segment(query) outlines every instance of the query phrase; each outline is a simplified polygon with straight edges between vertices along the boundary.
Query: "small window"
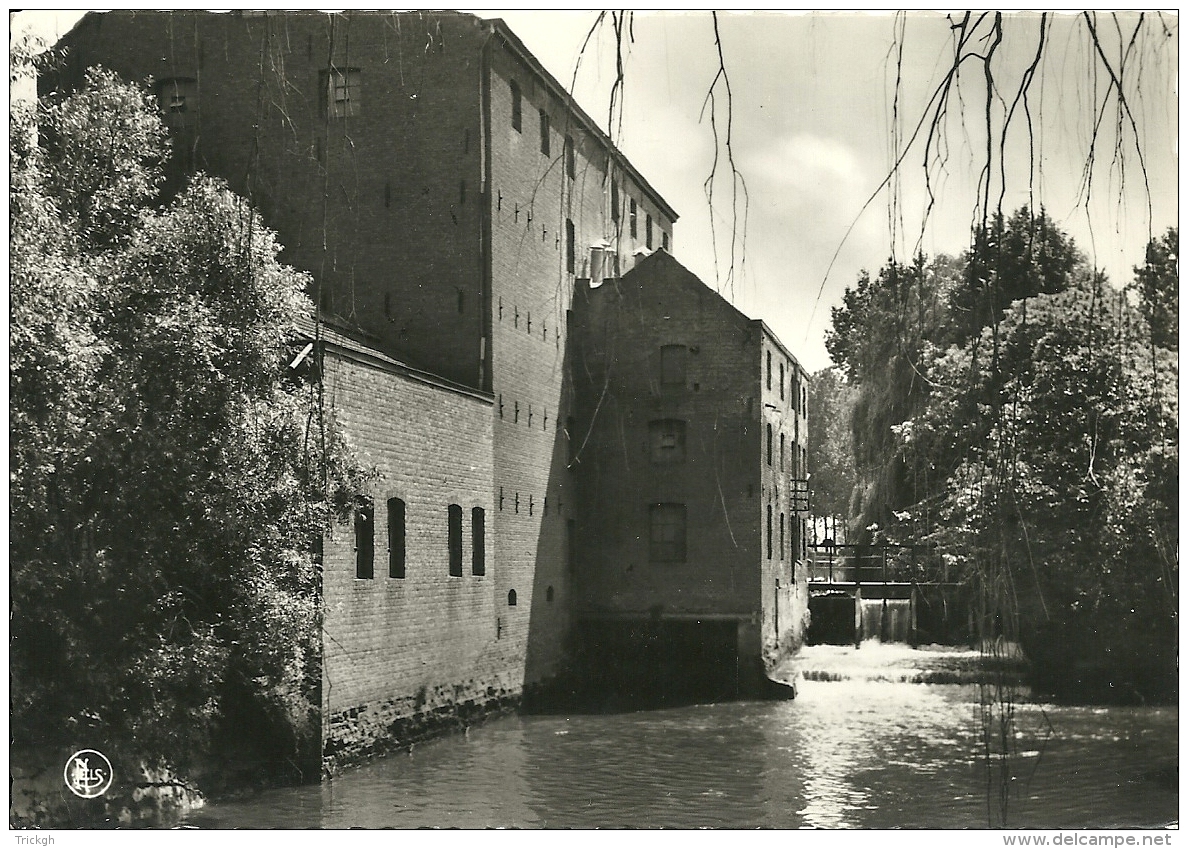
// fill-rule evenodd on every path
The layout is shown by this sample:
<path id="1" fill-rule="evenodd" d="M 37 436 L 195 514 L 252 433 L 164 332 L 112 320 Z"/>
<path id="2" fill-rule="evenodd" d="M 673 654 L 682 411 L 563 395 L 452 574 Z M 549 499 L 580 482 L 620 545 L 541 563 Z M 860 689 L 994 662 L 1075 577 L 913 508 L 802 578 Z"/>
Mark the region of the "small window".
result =
<path id="1" fill-rule="evenodd" d="M 771 561 L 773 554 L 773 509 L 770 503 L 766 507 L 766 558 Z"/>
<path id="2" fill-rule="evenodd" d="M 662 247 L 665 252 L 670 252 L 670 246 L 669 235 L 666 231 L 662 231 Z"/>
<path id="3" fill-rule="evenodd" d="M 372 499 L 366 496 L 360 496 L 356 499 L 355 516 L 355 535 L 356 577 L 362 579 L 370 579 L 374 577 L 374 507 Z"/>
<path id="4" fill-rule="evenodd" d="M 620 212 L 619 189 L 617 183 L 612 181 L 611 186 L 611 213 L 612 221 L 619 222 Z"/>
<path id="5" fill-rule="evenodd" d="M 402 579 L 406 577 L 406 506 L 404 501 L 398 498 L 390 498 L 387 502 L 387 512 L 389 551 L 389 577 Z"/>
<path id="6" fill-rule="evenodd" d="M 686 380 L 687 358 L 687 347 L 683 345 L 666 345 L 661 347 L 661 384 L 665 386 L 684 386 Z"/>
<path id="7" fill-rule="evenodd" d="M 782 361 L 779 365 L 779 392 L 781 400 L 784 400 L 785 396 L 785 388 L 784 384 L 785 378 L 785 369 Z"/>
<path id="8" fill-rule="evenodd" d="M 575 150 L 573 140 L 571 136 L 566 136 L 564 145 L 565 155 L 565 167 L 567 176 L 571 180 L 575 179 L 576 173 Z"/>
<path id="9" fill-rule="evenodd" d="M 790 559 L 800 559 L 801 520 L 794 518 L 790 521 Z M 793 572 L 793 580 L 795 577 L 795 572 Z"/>
<path id="10" fill-rule="evenodd" d="M 549 116 L 544 110 L 540 110 L 539 114 L 540 118 L 540 145 L 541 153 L 547 156 L 551 155 L 550 152 L 550 139 Z"/>
<path id="11" fill-rule="evenodd" d="M 158 104 L 167 124 L 172 127 L 191 126 L 198 109 L 198 93 L 196 80 L 187 78 L 175 78 L 162 81 L 158 87 Z"/>
<path id="12" fill-rule="evenodd" d="M 773 453 L 773 428 L 770 422 L 766 426 L 766 464 L 770 466 L 772 465 Z"/>
<path id="13" fill-rule="evenodd" d="M 575 272 L 575 229 L 572 220 L 566 219 L 566 266 L 567 272 L 571 274 Z"/>
<path id="14" fill-rule="evenodd" d="M 783 561 L 785 554 L 785 514 L 781 512 L 779 518 L 779 559 Z"/>
<path id="15" fill-rule="evenodd" d="M 646 246 L 650 251 L 653 247 L 653 226 L 651 214 L 650 214 L 646 216 L 646 224 L 645 228 Z"/>
<path id="16" fill-rule="evenodd" d="M 770 391 L 772 384 L 772 357 L 770 349 L 766 354 L 766 388 Z"/>
<path id="17" fill-rule="evenodd" d="M 322 88 L 325 99 L 325 112 L 329 118 L 342 118 L 360 114 L 361 104 L 361 71 L 357 69 L 332 69 L 322 72 L 323 87 Z"/>
<path id="18" fill-rule="evenodd" d="M 449 558 L 449 575 L 455 577 L 462 577 L 462 509 L 460 505 L 450 504 L 448 508 L 448 536 Z"/>
<path id="19" fill-rule="evenodd" d="M 779 465 L 781 473 L 785 468 L 785 435 L 781 432 L 779 436 L 779 454 L 780 460 Z"/>
<path id="20" fill-rule="evenodd" d="M 522 132 L 522 100 L 520 87 L 514 79 L 509 82 L 511 94 L 511 123 L 514 130 L 518 132 Z"/>
<path id="21" fill-rule="evenodd" d="M 635 199 L 631 198 L 630 201 L 629 226 L 631 238 L 635 239 L 638 235 L 637 218 L 637 205 Z"/>
<path id="22" fill-rule="evenodd" d="M 472 510 L 472 576 L 485 576 L 485 508 L 475 506 Z"/>
<path id="23" fill-rule="evenodd" d="M 546 601 L 550 603 L 554 601 L 555 595 L 554 587 L 550 585 L 546 590 Z"/>
<path id="24" fill-rule="evenodd" d="M 517 606 L 517 594 L 515 589 L 511 589 L 508 593 L 507 600 L 508 606 Z"/>
<path id="25" fill-rule="evenodd" d="M 665 419 L 649 422 L 650 454 L 652 463 L 675 463 L 684 461 L 686 456 L 686 421 L 677 419 Z"/>
<path id="26" fill-rule="evenodd" d="M 650 532 L 649 559 L 654 562 L 684 562 L 686 558 L 686 504 L 658 503 L 650 506 Z"/>

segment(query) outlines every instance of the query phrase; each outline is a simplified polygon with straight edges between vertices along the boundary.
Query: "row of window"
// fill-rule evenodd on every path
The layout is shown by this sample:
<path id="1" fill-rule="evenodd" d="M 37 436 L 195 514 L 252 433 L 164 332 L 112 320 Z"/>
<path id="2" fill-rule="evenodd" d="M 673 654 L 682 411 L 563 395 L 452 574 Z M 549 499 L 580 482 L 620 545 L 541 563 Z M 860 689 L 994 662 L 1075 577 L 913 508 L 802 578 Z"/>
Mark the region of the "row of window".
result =
<path id="1" fill-rule="evenodd" d="M 778 513 L 778 526 L 779 544 L 777 548 L 774 544 L 773 506 L 769 503 L 766 507 L 766 556 L 768 560 L 774 559 L 773 552 L 778 552 L 778 560 L 785 560 L 785 551 L 790 559 L 805 559 L 807 555 L 807 544 L 804 520 L 798 520 L 795 516 L 786 521 L 785 512 Z M 785 531 L 786 524 L 791 535 L 790 545 L 785 549 Z"/>
<path id="2" fill-rule="evenodd" d="M 785 380 L 785 363 L 781 360 L 778 364 L 778 390 L 781 401 L 786 398 L 785 391 L 786 384 L 796 412 L 803 415 L 807 414 L 807 389 L 800 379 L 798 370 L 789 363 L 787 370 L 789 379 Z M 773 379 L 773 353 L 769 349 L 766 353 L 766 388 L 771 391 Z"/>
<path id="3" fill-rule="evenodd" d="M 792 445 L 793 461 L 793 472 L 805 472 L 807 465 L 807 449 L 803 446 L 798 446 L 794 440 Z M 773 438 L 774 432 L 773 425 L 769 422 L 766 426 L 766 465 L 773 466 Z M 785 433 L 779 432 L 779 471 L 785 471 Z"/>
<path id="4" fill-rule="evenodd" d="M 639 238 L 638 213 L 638 205 L 636 199 L 628 197 L 628 229 L 630 237 L 634 240 Z M 611 181 L 611 215 L 612 221 L 618 223 L 621 215 L 620 206 L 620 192 L 618 183 Z M 651 214 L 645 214 L 645 246 L 649 250 L 654 248 L 653 221 Z M 655 228 L 660 230 L 662 248 L 667 252 L 670 248 L 668 233 L 661 228 Z"/>
<path id="5" fill-rule="evenodd" d="M 356 499 L 354 523 L 356 578 L 364 579 L 375 578 L 375 507 L 373 499 L 367 496 L 360 496 Z M 386 512 L 388 577 L 402 579 L 407 577 L 407 548 L 406 503 L 401 499 L 393 497 L 386 501 Z M 457 577 L 463 576 L 463 507 L 451 503 L 447 509 L 449 575 Z M 485 576 L 485 508 L 474 506 L 471 511 L 471 575 Z"/>

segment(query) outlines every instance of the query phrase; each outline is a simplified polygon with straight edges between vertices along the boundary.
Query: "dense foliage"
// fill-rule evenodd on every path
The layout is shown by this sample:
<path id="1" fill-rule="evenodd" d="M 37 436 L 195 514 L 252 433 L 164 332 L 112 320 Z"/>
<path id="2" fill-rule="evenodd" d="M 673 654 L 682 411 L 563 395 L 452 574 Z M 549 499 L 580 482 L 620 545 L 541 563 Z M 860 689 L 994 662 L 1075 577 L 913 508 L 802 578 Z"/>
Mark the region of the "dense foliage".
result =
<path id="1" fill-rule="evenodd" d="M 808 409 L 812 411 L 812 425 L 808 430 L 807 446 L 810 477 L 811 502 L 815 516 L 821 517 L 847 517 L 856 482 L 852 436 L 849 423 L 853 404 L 853 389 L 839 369 L 828 367 L 810 375 L 808 387 Z"/>
<path id="2" fill-rule="evenodd" d="M 1053 692 L 1105 698 L 1165 697 L 1174 691 L 1176 658 L 1178 466 L 1175 335 L 1176 230 L 1153 242 L 1130 290 L 1115 289 L 1099 274 L 1091 274 L 1072 242 L 1044 215 L 1022 211 L 993 223 L 961 260 L 889 264 L 873 282 L 865 274 L 836 311 L 828 349 L 851 378 L 856 396 L 851 421 L 859 481 L 853 523 L 868 539 L 935 544 L 939 577 L 967 582 L 978 590 L 981 635 L 1021 640 L 1033 663 L 1037 684 Z"/>
<path id="3" fill-rule="evenodd" d="M 11 145 L 10 532 L 12 735 L 17 745 L 102 741 L 143 762 L 185 767 L 229 732 L 251 730 L 290 758 L 318 735 L 311 721 L 319 705 L 319 576 L 311 545 L 336 514 L 342 514 L 362 476 L 322 417 L 314 387 L 282 380 L 298 317 L 312 314 L 304 276 L 277 262 L 278 244 L 248 205 L 219 182 L 198 174 L 171 200 L 158 195 L 169 142 L 149 95 L 102 70 L 92 70 L 80 91 L 14 114 Z"/>

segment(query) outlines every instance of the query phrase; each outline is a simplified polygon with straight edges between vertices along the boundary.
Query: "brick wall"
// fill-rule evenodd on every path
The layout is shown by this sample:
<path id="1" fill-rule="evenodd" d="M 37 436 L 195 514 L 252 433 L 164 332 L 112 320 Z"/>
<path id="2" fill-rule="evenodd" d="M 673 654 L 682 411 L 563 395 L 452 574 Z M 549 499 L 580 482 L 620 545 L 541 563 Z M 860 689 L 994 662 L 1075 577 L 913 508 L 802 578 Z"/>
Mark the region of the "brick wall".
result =
<path id="1" fill-rule="evenodd" d="M 197 97 L 190 99 L 185 138 L 195 145 L 195 166 L 228 180 L 234 190 L 252 197 L 284 245 L 283 260 L 312 273 L 323 304 L 378 338 L 382 347 L 407 362 L 469 385 L 484 385 L 480 367 L 486 310 L 481 243 L 482 194 L 480 73 L 478 58 L 483 36 L 477 19 L 462 15 L 289 13 L 249 17 L 233 13 L 119 11 L 86 17 L 64 40 L 72 52 L 65 78 L 77 83 L 85 66 L 99 62 L 131 80 L 181 78 L 195 79 Z M 331 66 L 359 71 L 356 115 L 327 117 L 324 73 Z"/>
<path id="2" fill-rule="evenodd" d="M 590 246 L 596 243 L 619 244 L 622 265 L 646 236 L 641 229 L 635 242 L 611 214 L 608 167 L 627 195 L 645 198 L 648 194 L 615 164 L 607 149 L 565 106 L 560 95 L 506 42 L 498 40 L 492 52 L 489 88 L 492 373 L 496 407 L 494 424 L 496 531 L 502 561 L 496 579 L 503 597 L 515 590 L 519 606 L 506 608 L 508 662 L 522 662 L 527 683 L 539 682 L 558 672 L 566 657 L 573 591 L 571 584 L 569 529 L 575 517 L 574 483 L 568 467 L 569 437 L 566 425 L 573 411 L 567 320 L 576 278 L 589 273 Z M 672 224 L 649 199 L 659 241 L 661 228 L 671 233 Z M 517 131 L 512 119 L 514 92 L 519 92 L 520 126 Z M 548 153 L 542 148 L 541 113 L 547 116 Z M 567 138 L 572 144 L 572 169 L 569 159 Z"/>
<path id="3" fill-rule="evenodd" d="M 793 528 L 802 526 L 790 496 L 796 413 L 787 381 L 796 362 L 763 324 L 746 318 L 668 255 L 659 252 L 620 280 L 580 292 L 574 313 L 579 443 L 576 468 L 582 511 L 577 527 L 579 615 L 737 616 L 740 626 L 740 649 L 773 665 L 780 655 L 800 645 L 807 622 L 806 570 Z M 656 561 L 651 550 L 651 504 L 685 504 L 686 515 L 685 556 L 681 562 Z M 684 460 L 657 462 L 655 422 L 684 421 Z M 665 381 L 664 346 L 685 350 L 685 373 L 678 384 Z M 785 390 L 781 398 L 776 360 L 769 389 L 765 369 L 768 350 L 784 364 Z M 783 469 L 780 461 L 779 434 L 785 432 Z M 768 426 L 772 434 L 771 464 L 767 455 Z"/>
<path id="4" fill-rule="evenodd" d="M 579 594 L 582 611 L 646 612 L 659 606 L 665 614 L 728 613 L 747 618 L 760 615 L 760 487 L 757 352 L 750 321 L 666 254 L 657 253 L 620 280 L 584 292 L 575 314 L 582 386 L 579 395 L 579 435 L 584 443 L 576 462 L 584 512 L 578 524 Z M 656 503 L 686 504 L 687 539 L 684 562 L 650 562 L 650 505 Z M 659 464 L 652 462 L 649 422 L 668 419 L 685 421 L 685 461 Z M 678 386 L 661 383 L 661 346 L 678 345 L 687 349 L 685 377 Z"/>
<path id="5" fill-rule="evenodd" d="M 330 768 L 412 740 L 435 725 L 459 721 L 505 704 L 520 691 L 520 683 L 501 650 L 498 620 L 502 608 L 493 577 L 499 551 L 488 522 L 484 536 L 486 576 L 472 575 L 474 544 L 472 509 L 479 506 L 490 517 L 492 423 L 490 398 L 399 366 L 380 353 L 334 335 L 324 360 L 325 401 L 362 462 L 374 467 L 380 475 L 367 492 L 374 501 L 374 578 L 358 578 L 354 523 L 337 527 L 324 543 L 323 702 L 327 760 Z M 406 577 L 389 575 L 386 505 L 391 497 L 405 501 Z M 450 576 L 448 517 L 450 503 L 462 507 L 462 577 Z"/>
<path id="6" fill-rule="evenodd" d="M 755 321 L 761 399 L 763 524 L 762 588 L 764 617 L 762 628 L 763 652 L 768 659 L 799 647 L 807 628 L 807 579 L 806 518 L 793 499 L 794 483 L 807 477 L 804 466 L 805 424 L 804 389 L 807 384 L 798 362 L 763 322 Z M 767 510 L 771 510 L 771 543 L 768 557 Z M 770 427 L 770 455 L 767 444 Z"/>

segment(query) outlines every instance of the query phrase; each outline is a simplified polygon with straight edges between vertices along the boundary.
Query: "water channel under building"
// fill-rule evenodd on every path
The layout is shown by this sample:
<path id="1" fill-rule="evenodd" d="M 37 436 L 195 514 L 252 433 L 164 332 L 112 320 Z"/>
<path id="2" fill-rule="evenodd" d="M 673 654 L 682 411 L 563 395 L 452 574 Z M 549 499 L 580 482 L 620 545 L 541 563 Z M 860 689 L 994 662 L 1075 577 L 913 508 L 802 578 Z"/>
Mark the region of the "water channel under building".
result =
<path id="1" fill-rule="evenodd" d="M 802 675 L 795 700 L 703 702 L 636 711 L 624 705 L 612 710 L 505 716 L 365 765 L 318 785 L 270 790 L 246 800 L 210 804 L 188 816 L 186 824 L 202 828 L 487 827 L 607 828 L 619 827 L 722 828 L 1059 828 L 1167 826 L 1178 818 L 1178 709 L 1174 706 L 1064 706 L 1033 702 L 1015 686 L 1009 692 L 1013 716 L 1006 756 L 992 750 L 988 765 L 983 704 L 1005 694 L 968 680 L 978 654 L 967 649 L 910 647 L 873 641 L 859 647 L 812 646 L 794 660 Z"/>

